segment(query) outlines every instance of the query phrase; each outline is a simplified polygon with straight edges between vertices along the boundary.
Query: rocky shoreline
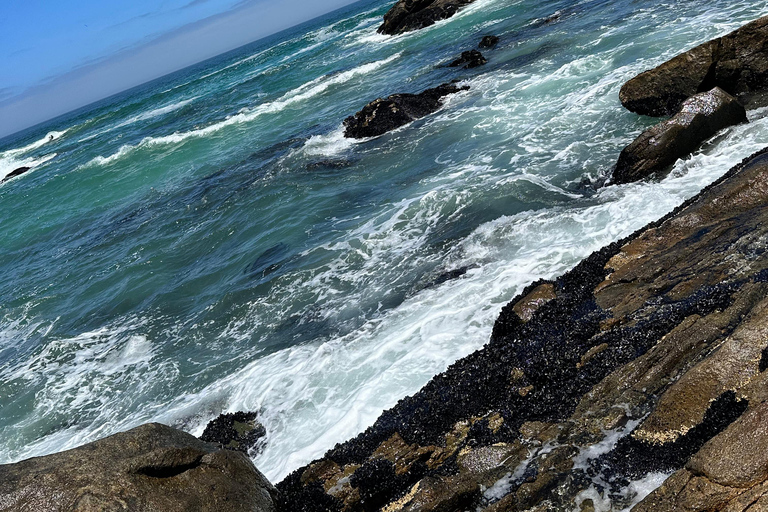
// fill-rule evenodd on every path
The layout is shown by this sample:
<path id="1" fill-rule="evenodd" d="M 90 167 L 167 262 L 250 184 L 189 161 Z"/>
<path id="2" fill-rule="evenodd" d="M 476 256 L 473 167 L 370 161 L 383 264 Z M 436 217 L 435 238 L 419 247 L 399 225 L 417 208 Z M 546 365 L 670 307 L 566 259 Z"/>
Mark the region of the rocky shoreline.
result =
<path id="1" fill-rule="evenodd" d="M 768 394 L 768 208 L 768 148 L 751 157 L 664 218 L 595 253 L 557 280 L 533 283 L 503 309 L 487 346 L 451 366 L 412 397 L 404 398 L 361 435 L 334 448 L 321 459 L 295 471 L 273 489 L 239 450 L 221 450 L 227 439 L 208 444 L 168 427 L 149 425 L 62 453 L 0 467 L 0 511 L 119 510 L 152 510 L 161 502 L 165 510 L 195 510 L 328 511 L 573 510 L 590 511 L 604 499 L 640 510 L 744 511 L 768 494 L 768 429 L 765 419 Z M 625 493 L 627 489 L 663 479 L 673 475 L 648 497 Z M 254 421 L 251 415 L 231 415 L 228 426 L 242 434 L 236 422 Z"/>
<path id="2" fill-rule="evenodd" d="M 734 473 L 741 459 L 728 459 L 728 451 L 712 449 L 754 420 L 763 408 L 766 373 L 760 370 L 766 348 L 768 259 L 765 254 L 768 189 L 768 150 L 749 158 L 665 218 L 596 253 L 555 281 L 534 283 L 502 311 L 488 346 L 451 366 L 412 397 L 405 398 L 357 438 L 333 448 L 324 458 L 296 471 L 278 485 L 284 510 L 589 510 L 588 496 L 615 494 L 614 501 L 621 504 L 620 490 L 634 482 L 682 470 L 636 510 L 656 509 L 669 487 L 693 475 L 690 463 Z M 757 492 L 767 479 L 768 455 L 760 451 L 752 454 L 753 475 L 744 476 L 753 488 L 735 487 L 719 497 L 722 504 L 746 492 Z M 668 504 L 666 510 L 722 510 L 695 506 L 706 491 L 692 483 L 689 502 Z M 732 448 L 740 455 L 749 448 Z"/>
<path id="3" fill-rule="evenodd" d="M 533 283 L 501 310 L 487 346 L 451 365 L 414 395 L 403 399 L 360 435 L 329 450 L 324 457 L 298 469 L 273 488 L 243 453 L 257 448 L 265 434 L 254 413 L 223 415 L 212 422 L 201 439 L 152 423 L 72 450 L 0 467 L 0 511 L 176 510 L 335 511 L 596 511 L 608 502 L 638 511 L 753 511 L 768 509 L 768 209 L 768 147 L 739 164 L 667 216 L 598 251 L 558 279 Z M 698 47 L 628 82 L 621 92 L 621 102 L 636 113 L 674 116 L 645 132 L 621 154 L 612 183 L 626 183 L 662 172 L 723 128 L 746 121 L 746 108 L 764 105 L 768 86 L 768 18 L 762 18 L 728 35 Z M 443 97 L 465 89 L 450 83 L 413 95 L 400 94 L 374 101 L 344 122 L 348 137 L 373 137 L 439 109 Z M 385 18 L 386 34 L 413 30 L 449 16 L 471 1 L 400 0 Z"/>

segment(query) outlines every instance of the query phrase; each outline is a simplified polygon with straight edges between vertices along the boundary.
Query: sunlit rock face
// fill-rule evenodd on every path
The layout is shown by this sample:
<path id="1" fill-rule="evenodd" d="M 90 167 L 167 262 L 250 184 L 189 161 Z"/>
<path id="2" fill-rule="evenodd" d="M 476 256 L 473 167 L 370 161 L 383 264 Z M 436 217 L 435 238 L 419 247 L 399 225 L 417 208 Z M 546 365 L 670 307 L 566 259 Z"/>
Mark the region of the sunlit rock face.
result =
<path id="1" fill-rule="evenodd" d="M 694 151 L 705 141 L 727 127 L 747 122 L 747 115 L 743 106 L 732 96 L 717 87 L 710 91 L 695 95 L 684 102 L 679 112 L 673 117 L 650 128 L 643 133 L 621 152 L 617 165 L 613 173 L 613 182 L 618 184 L 636 181 L 666 170 L 679 159 L 687 156 Z"/>
<path id="2" fill-rule="evenodd" d="M 620 100 L 627 109 L 642 115 L 662 116 L 675 114 L 686 99 L 698 93 L 719 87 L 735 97 L 749 109 L 768 104 L 768 17 L 763 17 L 729 34 L 698 46 L 649 71 L 644 72 L 625 84 L 620 91 Z"/>
<path id="3" fill-rule="evenodd" d="M 147 424 L 71 450 L 0 467 L 0 511 L 73 512 L 119 511 L 148 512 L 153 511 L 176 512 L 239 512 L 245 510 L 256 512 L 273 512 L 274 508 L 275 489 L 252 464 L 245 454 L 201 441 L 188 434 L 160 424 Z"/>

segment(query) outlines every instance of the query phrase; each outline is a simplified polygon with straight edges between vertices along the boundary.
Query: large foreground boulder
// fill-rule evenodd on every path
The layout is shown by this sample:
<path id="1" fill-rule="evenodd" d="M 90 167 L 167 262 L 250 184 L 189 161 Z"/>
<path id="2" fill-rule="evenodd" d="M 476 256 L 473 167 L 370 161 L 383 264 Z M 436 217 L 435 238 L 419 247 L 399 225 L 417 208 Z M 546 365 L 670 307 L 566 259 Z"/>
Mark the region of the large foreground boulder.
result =
<path id="1" fill-rule="evenodd" d="M 378 32 L 383 34 L 392 35 L 400 34 L 433 25 L 437 21 L 451 17 L 463 7 L 476 0 L 400 0 L 385 14 L 383 24 L 379 27 Z"/>
<path id="2" fill-rule="evenodd" d="M 697 94 L 684 102 L 680 111 L 675 116 L 652 127 L 644 132 L 621 152 L 618 162 L 613 174 L 613 182 L 617 184 L 633 182 L 667 169 L 679 159 L 688 155 L 698 148 L 703 142 L 724 128 L 748 121 L 744 107 L 733 97 L 719 88 L 715 88 L 708 92 Z"/>
<path id="3" fill-rule="evenodd" d="M 713 40 L 696 47 L 651 70 L 642 73 L 625 84 L 620 91 L 620 100 L 627 109 L 642 115 L 657 116 L 671 115 L 678 111 L 682 103 L 689 97 L 717 86 L 734 96 L 749 109 L 768 104 L 768 17 L 763 17 L 725 36 Z"/>
<path id="4" fill-rule="evenodd" d="M 436 111 L 442 106 L 442 97 L 469 89 L 469 86 L 457 87 L 453 82 L 426 90 L 419 94 L 395 94 L 385 98 L 376 99 L 354 115 L 344 119 L 345 137 L 359 139 L 381 135 Z"/>
<path id="5" fill-rule="evenodd" d="M 0 467 L 0 511 L 5 512 L 161 512 L 270 512 L 274 510 L 275 490 L 244 454 L 201 441 L 190 435 L 155 422 L 71 450 Z"/>

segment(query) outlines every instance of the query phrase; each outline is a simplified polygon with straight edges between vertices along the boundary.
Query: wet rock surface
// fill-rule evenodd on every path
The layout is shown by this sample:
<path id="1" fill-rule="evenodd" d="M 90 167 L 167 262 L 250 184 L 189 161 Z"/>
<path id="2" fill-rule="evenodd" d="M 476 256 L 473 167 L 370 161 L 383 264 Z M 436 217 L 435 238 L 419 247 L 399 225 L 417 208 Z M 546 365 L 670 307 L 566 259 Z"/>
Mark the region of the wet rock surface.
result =
<path id="1" fill-rule="evenodd" d="M 461 56 L 449 64 L 449 67 L 461 67 L 465 69 L 474 68 L 485 64 L 488 62 L 478 50 L 470 50 L 462 52 Z"/>
<path id="2" fill-rule="evenodd" d="M 252 450 L 257 452 L 259 443 L 267 434 L 265 427 L 257 421 L 257 412 L 237 412 L 228 414 L 223 414 L 208 423 L 200 439 L 206 442 L 217 443 L 227 449 L 235 450 L 247 453 Z"/>
<path id="3" fill-rule="evenodd" d="M 495 47 L 499 41 L 499 37 L 494 35 L 487 35 L 482 38 L 478 46 L 480 48 L 486 48 L 486 49 Z"/>
<path id="4" fill-rule="evenodd" d="M 748 122 L 745 108 L 733 97 L 717 87 L 710 91 L 698 94 L 686 100 L 677 114 L 671 118 L 658 124 L 647 130 L 621 152 L 617 165 L 613 173 L 613 182 L 618 184 L 633 182 L 670 168 L 678 159 L 689 155 L 705 141 L 721 130 L 734 125 Z"/>
<path id="5" fill-rule="evenodd" d="M 684 101 L 695 94 L 718 87 L 734 96 L 748 109 L 768 105 L 768 17 L 763 17 L 729 34 L 698 46 L 649 71 L 642 73 L 625 84 L 620 91 L 620 100 L 627 109 L 642 115 L 659 116 L 672 115 L 677 112 Z"/>
<path id="6" fill-rule="evenodd" d="M 455 363 L 418 392 L 382 414 L 375 424 L 356 438 L 333 448 L 321 459 L 296 471 L 279 484 L 282 510 L 395 511 L 436 510 L 537 511 L 588 510 L 609 497 L 618 510 L 641 502 L 635 510 L 744 510 L 768 496 L 768 464 L 762 445 L 768 442 L 765 424 L 768 376 L 761 365 L 768 338 L 768 188 L 768 152 L 762 152 L 746 160 L 667 217 L 597 252 L 557 280 L 533 283 L 502 310 L 489 343 L 483 349 Z M 660 480 L 677 471 L 667 482 L 647 498 L 629 483 Z"/>
<path id="7" fill-rule="evenodd" d="M 71 450 L 0 467 L 0 511 L 15 512 L 114 511 L 215 512 L 240 511 L 268 512 L 274 510 L 275 490 L 244 454 L 219 448 L 215 445 L 203 442 L 188 434 L 159 424 L 148 424 Z"/>
<path id="8" fill-rule="evenodd" d="M 395 94 L 385 98 L 379 98 L 370 103 L 357 113 L 345 119 L 343 124 L 345 128 L 344 136 L 348 138 L 364 138 L 378 136 L 402 126 L 436 111 L 442 106 L 442 100 L 445 96 L 469 89 L 468 86 L 459 87 L 454 83 L 447 83 L 434 88 L 428 89 L 418 94 Z"/>
<path id="9" fill-rule="evenodd" d="M 385 14 L 383 24 L 377 29 L 380 34 L 395 35 L 431 26 L 437 21 L 449 18 L 455 14 L 463 7 L 470 4 L 476 0 L 398 0 L 396 4 Z"/>
<path id="10" fill-rule="evenodd" d="M 3 182 L 10 180 L 10 179 L 21 175 L 27 172 L 32 169 L 29 167 L 20 167 L 5 176 L 0 183 Z"/>

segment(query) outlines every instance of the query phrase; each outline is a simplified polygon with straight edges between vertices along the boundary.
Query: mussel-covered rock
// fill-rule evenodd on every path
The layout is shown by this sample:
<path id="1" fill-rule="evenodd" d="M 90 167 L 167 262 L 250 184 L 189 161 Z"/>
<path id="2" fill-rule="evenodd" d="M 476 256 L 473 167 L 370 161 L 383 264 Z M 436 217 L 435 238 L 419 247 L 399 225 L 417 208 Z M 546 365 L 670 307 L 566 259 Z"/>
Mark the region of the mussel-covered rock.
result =
<path id="1" fill-rule="evenodd" d="M 235 413 L 222 414 L 209 422 L 200 438 L 202 441 L 217 443 L 228 449 L 246 452 L 256 447 L 259 440 L 266 436 L 266 429 L 257 419 L 257 412 L 237 412 Z"/>

